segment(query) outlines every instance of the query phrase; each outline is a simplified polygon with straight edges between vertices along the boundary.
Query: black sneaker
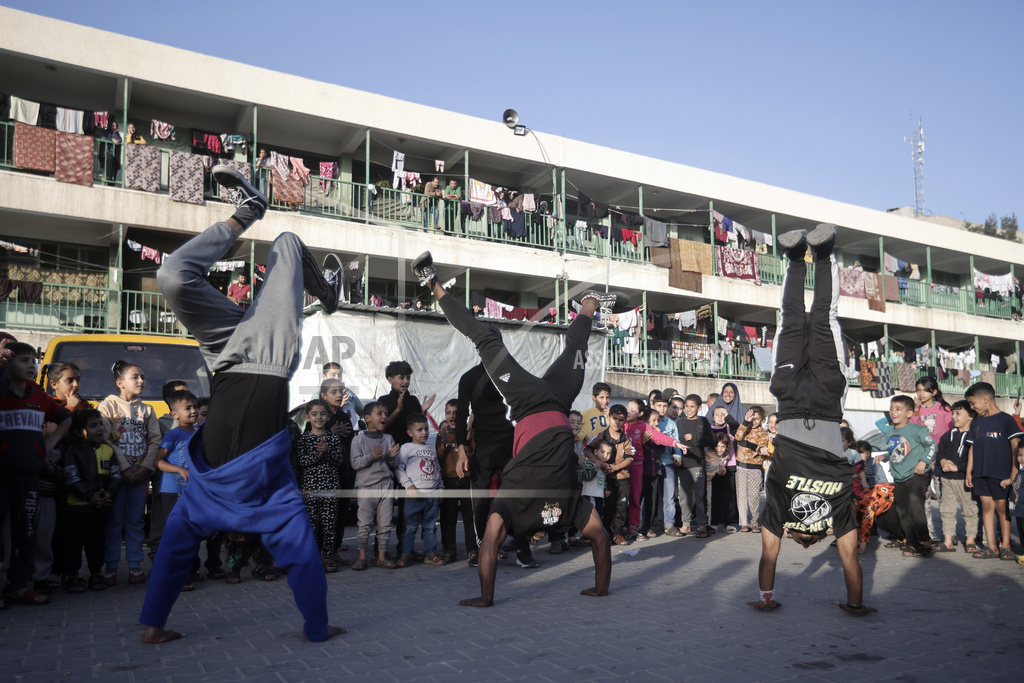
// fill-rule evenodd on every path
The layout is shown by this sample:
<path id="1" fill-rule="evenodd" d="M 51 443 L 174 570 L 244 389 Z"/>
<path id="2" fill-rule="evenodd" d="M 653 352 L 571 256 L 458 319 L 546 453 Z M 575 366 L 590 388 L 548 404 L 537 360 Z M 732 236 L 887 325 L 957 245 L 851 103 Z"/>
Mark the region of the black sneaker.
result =
<path id="1" fill-rule="evenodd" d="M 436 280 L 437 274 L 433 264 L 432 256 L 430 252 L 426 251 L 414 259 L 411 263 L 411 268 L 414 275 L 418 278 L 421 285 L 430 288 L 432 281 Z"/>
<path id="2" fill-rule="evenodd" d="M 611 291 L 607 292 L 589 291 L 583 294 L 579 302 L 589 298 L 595 299 L 598 303 L 600 309 L 615 312 L 630 309 L 631 299 L 626 293 Z"/>
<path id="3" fill-rule="evenodd" d="M 265 214 L 269 203 L 267 197 L 253 186 L 238 170 L 226 165 L 217 165 L 212 168 L 211 173 L 213 180 L 229 190 L 227 198 L 236 206 L 249 205 L 256 215 L 257 220 L 261 219 Z"/>
<path id="4" fill-rule="evenodd" d="M 326 281 L 335 288 L 339 296 L 339 302 L 343 295 L 343 284 L 345 280 L 345 271 L 344 266 L 339 257 L 335 253 L 330 253 L 324 258 L 323 265 L 323 274 Z M 333 259 L 333 264 L 329 265 L 328 262 Z"/>
<path id="5" fill-rule="evenodd" d="M 321 269 L 307 250 L 303 250 L 302 260 L 303 272 L 303 279 L 306 290 L 312 295 L 317 298 L 324 313 L 331 314 L 338 309 L 342 285 L 335 272 L 325 269 Z"/>
<path id="6" fill-rule="evenodd" d="M 816 260 L 827 260 L 832 252 L 835 244 L 837 225 L 829 223 L 821 223 L 806 235 L 806 243 L 811 248 Z"/>
<path id="7" fill-rule="evenodd" d="M 521 567 L 525 569 L 536 568 L 540 566 L 533 557 L 532 552 L 528 549 L 516 551 L 516 563 Z"/>
<path id="8" fill-rule="evenodd" d="M 467 562 L 468 566 L 474 568 L 479 566 L 478 555 L 477 553 L 471 553 L 469 557 Z"/>
<path id="9" fill-rule="evenodd" d="M 803 230 L 794 230 L 782 234 L 778 238 L 778 244 L 783 250 L 786 256 L 792 261 L 803 261 L 806 253 L 807 245 L 807 233 Z"/>

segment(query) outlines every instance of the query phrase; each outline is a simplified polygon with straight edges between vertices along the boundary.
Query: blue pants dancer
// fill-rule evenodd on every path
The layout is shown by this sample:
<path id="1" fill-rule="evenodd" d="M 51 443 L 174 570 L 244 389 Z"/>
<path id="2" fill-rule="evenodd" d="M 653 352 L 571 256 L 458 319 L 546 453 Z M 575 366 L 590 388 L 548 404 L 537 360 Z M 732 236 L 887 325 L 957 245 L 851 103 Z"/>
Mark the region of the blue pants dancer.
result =
<path id="1" fill-rule="evenodd" d="M 759 567 L 760 601 L 747 603 L 761 610 L 773 610 L 781 605 L 775 600 L 774 582 L 782 535 L 787 532 L 805 548 L 826 537 L 828 530 L 832 529 L 842 562 L 848 601 L 837 605 L 849 613 L 862 614 L 877 611 L 862 605 L 862 572 L 857 556 L 857 524 L 852 495 L 853 469 L 842 453 L 839 428 L 847 384 L 842 368 L 843 354 L 838 315 L 839 296 L 838 269 L 833 252 L 836 225 L 820 224 L 812 232 L 794 231 L 780 235 L 778 242 L 790 259 L 783 285 L 782 312 L 773 348 L 773 373 L 769 389 L 777 399 L 778 433 L 774 441 L 774 454 L 766 485 L 766 505 L 762 520 L 762 554 Z M 809 315 L 804 308 L 805 255 L 809 246 L 813 254 L 815 273 L 814 296 Z"/>
<path id="2" fill-rule="evenodd" d="M 304 636 L 317 642 L 346 631 L 328 624 L 325 574 L 303 500 L 289 464 L 290 440 L 286 427 L 288 382 L 300 362 L 301 313 L 304 289 L 319 297 L 327 312 L 337 309 L 337 281 L 328 281 L 298 237 L 288 232 L 278 236 L 271 247 L 264 286 L 247 311 L 237 306 L 204 280 L 210 266 L 222 259 L 245 229 L 265 214 L 268 200 L 231 167 L 216 166 L 212 177 L 237 197 L 240 206 L 227 222 L 218 222 L 168 256 L 157 275 L 161 290 L 173 311 L 198 342 L 214 377 L 207 420 L 196 432 L 187 447 L 191 462 L 189 483 L 168 519 L 154 565 L 139 621 L 146 626 L 143 642 L 167 642 L 183 635 L 163 628 L 186 579 L 201 541 L 219 530 L 258 534 L 279 565 L 288 570 L 288 581 L 304 621 Z"/>
<path id="3" fill-rule="evenodd" d="M 554 531 L 567 531 L 575 525 L 590 542 L 595 566 L 595 586 L 581 591 L 584 596 L 607 596 L 610 579 L 610 542 L 598 515 L 582 496 L 568 413 L 583 384 L 586 364 L 586 348 L 593 316 L 601 303 L 628 300 L 624 295 L 612 293 L 584 295 L 579 314 L 567 331 L 564 349 L 541 378 L 528 373 L 508 352 L 498 331 L 480 322 L 454 297 L 448 295 L 438 282 L 430 253 L 426 252 L 412 262 L 412 269 L 423 285 L 432 290 L 450 324 L 474 343 L 485 370 L 509 408 L 510 418 L 515 425 L 512 460 L 504 467 L 501 485 L 483 530 L 478 559 L 482 596 L 461 601 L 462 606 L 487 607 L 492 606 L 498 549 L 508 533 L 519 539 L 534 534 L 535 539 Z"/>

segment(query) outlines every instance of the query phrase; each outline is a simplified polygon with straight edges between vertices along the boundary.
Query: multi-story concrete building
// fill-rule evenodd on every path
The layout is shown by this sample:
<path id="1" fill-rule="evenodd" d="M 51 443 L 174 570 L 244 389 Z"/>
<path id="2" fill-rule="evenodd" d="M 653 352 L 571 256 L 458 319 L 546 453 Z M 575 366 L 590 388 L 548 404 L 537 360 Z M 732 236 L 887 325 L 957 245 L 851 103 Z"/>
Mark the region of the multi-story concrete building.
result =
<path id="1" fill-rule="evenodd" d="M 564 323 L 571 310 L 565 297 L 595 283 L 631 292 L 640 308 L 636 335 L 624 330 L 608 341 L 607 374 L 618 395 L 645 394 L 654 387 L 706 394 L 728 380 L 738 381 L 746 404 L 771 402 L 759 349 L 774 333 L 782 268 L 773 237 L 784 231 L 831 221 L 841 226 L 837 250 L 846 268 L 840 314 L 855 370 L 862 356 L 887 369 L 896 388 L 914 375 L 937 374 L 947 395 L 962 393 L 964 382 L 989 371 L 1002 398 L 1020 392 L 1020 289 L 1015 287 L 1015 268 L 1024 261 L 1024 245 L 961 230 L 521 128 L 454 113 L 185 51 L 8 9 L 0 9 L 0 91 L 4 96 L 0 137 L 0 325 L 41 346 L 51 335 L 73 331 L 127 331 L 186 335 L 164 304 L 155 282 L 156 259 L 226 214 L 228 208 L 209 184 L 208 167 L 222 158 L 249 168 L 272 197 L 272 218 L 256 225 L 210 280 L 223 286 L 239 271 L 258 279 L 270 239 L 285 229 L 297 233 L 320 257 L 333 252 L 356 269 L 353 303 L 398 305 L 418 295 L 407 275 L 409 259 L 429 247 L 444 278 L 457 277 L 455 291 L 470 301 Z M 888 401 L 863 390 L 853 372 L 847 406 L 852 412 L 884 410 Z M 421 185 L 437 175 L 443 188 L 453 179 L 464 202 L 433 195 Z M 487 206 L 498 187 L 523 193 L 511 207 Z M 122 137 L 131 124 L 148 144 L 133 146 L 109 131 L 115 122 Z"/>

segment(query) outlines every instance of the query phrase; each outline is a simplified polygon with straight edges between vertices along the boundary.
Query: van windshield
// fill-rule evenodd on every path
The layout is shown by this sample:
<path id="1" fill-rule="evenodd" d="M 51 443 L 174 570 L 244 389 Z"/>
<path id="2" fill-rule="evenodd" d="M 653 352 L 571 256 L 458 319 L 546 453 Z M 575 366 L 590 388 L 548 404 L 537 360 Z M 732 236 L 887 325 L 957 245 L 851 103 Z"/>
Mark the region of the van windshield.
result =
<path id="1" fill-rule="evenodd" d="M 81 371 L 81 394 L 83 398 L 101 400 L 108 395 L 117 393 L 111 369 L 116 360 L 124 360 L 142 368 L 146 380 L 144 392 L 140 399 L 144 401 L 162 401 L 162 386 L 172 379 L 184 380 L 193 394 L 199 397 L 209 396 L 210 375 L 198 346 L 176 344 L 68 341 L 59 343 L 54 350 L 52 362 L 74 362 Z"/>

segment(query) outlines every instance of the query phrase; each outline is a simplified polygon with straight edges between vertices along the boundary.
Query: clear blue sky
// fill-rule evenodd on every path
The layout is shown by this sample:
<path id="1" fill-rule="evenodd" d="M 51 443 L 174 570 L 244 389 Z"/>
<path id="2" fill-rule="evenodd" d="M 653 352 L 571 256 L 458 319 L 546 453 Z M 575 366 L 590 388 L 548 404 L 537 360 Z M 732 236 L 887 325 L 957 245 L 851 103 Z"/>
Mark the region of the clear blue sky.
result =
<path id="1" fill-rule="evenodd" d="M 182 2 L 109 4 L 61 0 L 3 0 L 9 6 L 152 41 L 493 120 L 508 106 L 518 110 L 522 122 L 534 129 L 882 210 L 914 203 L 910 147 L 903 141 L 922 116 L 927 139 L 925 173 L 926 209 L 980 223 L 988 214 L 1024 213 L 1021 204 L 1024 94 L 1019 78 L 1024 64 L 1024 2 L 892 2 L 614 1 L 426 2 L 420 1 Z"/>

